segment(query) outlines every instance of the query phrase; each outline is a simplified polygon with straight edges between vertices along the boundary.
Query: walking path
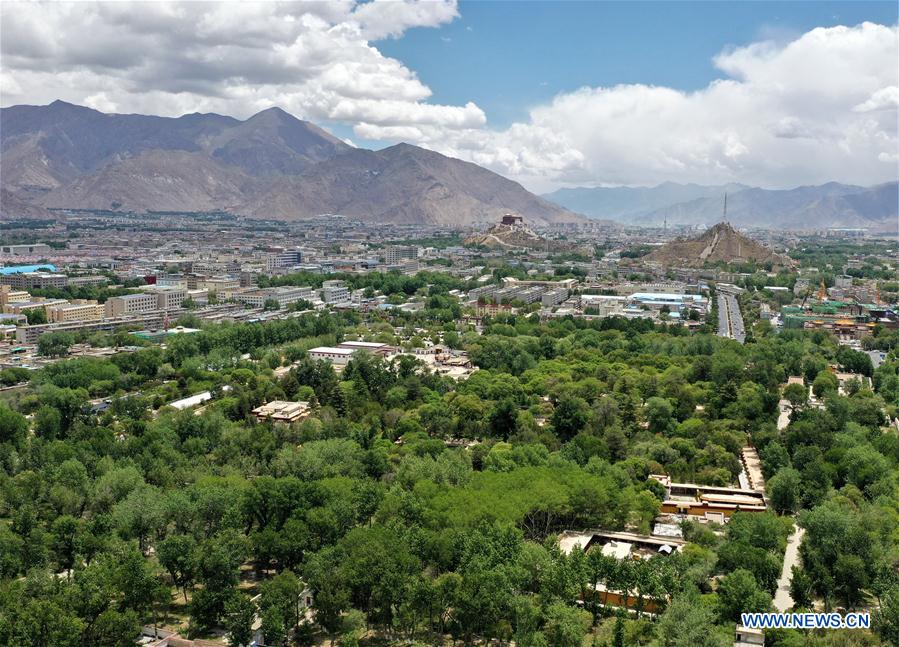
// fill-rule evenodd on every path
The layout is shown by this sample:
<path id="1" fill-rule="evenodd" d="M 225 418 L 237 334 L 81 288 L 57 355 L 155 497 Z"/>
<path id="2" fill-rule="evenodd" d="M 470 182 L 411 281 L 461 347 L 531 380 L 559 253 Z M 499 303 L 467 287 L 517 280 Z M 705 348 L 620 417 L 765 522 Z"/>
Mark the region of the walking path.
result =
<path id="1" fill-rule="evenodd" d="M 790 594 L 790 585 L 792 574 L 792 567 L 799 564 L 799 548 L 805 532 L 804 529 L 794 525 L 794 531 L 788 539 L 781 576 L 778 581 L 777 590 L 773 602 L 775 609 L 779 612 L 785 612 L 793 607 L 794 603 Z"/>
<path id="2" fill-rule="evenodd" d="M 765 482 L 761 467 L 761 461 L 755 448 L 750 446 L 742 447 L 741 456 L 743 465 L 745 469 L 748 480 L 749 487 L 755 491 L 765 492 Z"/>
<path id="3" fill-rule="evenodd" d="M 777 427 L 778 431 L 785 429 L 788 425 L 790 421 L 790 405 L 788 401 L 782 398 L 779 402 L 779 416 L 777 422 Z"/>

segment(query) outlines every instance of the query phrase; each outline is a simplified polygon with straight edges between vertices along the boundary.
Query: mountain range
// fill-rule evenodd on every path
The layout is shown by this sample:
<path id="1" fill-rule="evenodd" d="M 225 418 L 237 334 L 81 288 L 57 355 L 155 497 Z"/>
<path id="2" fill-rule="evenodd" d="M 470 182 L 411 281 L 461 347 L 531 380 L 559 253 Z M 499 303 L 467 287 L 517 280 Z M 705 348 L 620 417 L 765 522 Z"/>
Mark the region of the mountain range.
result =
<path id="1" fill-rule="evenodd" d="M 537 225 L 582 220 L 581 216 L 528 192 L 521 185 L 479 166 L 404 143 L 377 151 L 353 147 L 318 127 L 273 107 L 243 121 L 222 115 L 194 113 L 175 118 L 129 114 L 107 114 L 85 107 L 57 101 L 45 106 L 21 105 L 0 109 L 0 211 L 6 217 L 34 217 L 48 213 L 46 209 L 106 209 L 142 212 L 223 210 L 252 217 L 280 219 L 308 218 L 325 213 L 337 213 L 374 222 L 429 223 L 447 225 L 466 225 L 496 222 L 504 213 L 515 212 Z"/>
<path id="2" fill-rule="evenodd" d="M 727 221 L 741 228 L 804 230 L 835 228 L 866 228 L 872 231 L 896 232 L 899 215 L 899 181 L 868 187 L 832 183 L 816 186 L 804 186 L 786 190 L 771 190 L 737 184 L 714 186 L 666 183 L 653 187 L 610 187 L 561 189 L 544 197 L 565 207 L 593 218 L 603 218 L 634 225 L 707 225 L 723 219 L 724 197 L 727 193 Z"/>

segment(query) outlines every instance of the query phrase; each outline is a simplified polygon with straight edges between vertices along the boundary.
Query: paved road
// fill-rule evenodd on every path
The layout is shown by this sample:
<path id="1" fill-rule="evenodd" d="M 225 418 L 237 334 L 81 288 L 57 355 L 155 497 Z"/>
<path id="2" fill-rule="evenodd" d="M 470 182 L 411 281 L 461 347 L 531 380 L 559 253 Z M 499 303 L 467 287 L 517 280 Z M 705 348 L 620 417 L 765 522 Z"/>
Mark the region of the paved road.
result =
<path id="1" fill-rule="evenodd" d="M 789 590 L 792 574 L 792 566 L 799 564 L 799 548 L 805 532 L 802 528 L 794 525 L 794 532 L 788 539 L 781 576 L 778 581 L 777 590 L 774 597 L 773 604 L 777 611 L 781 612 L 785 612 L 792 608 L 794 604 Z"/>
<path id="2" fill-rule="evenodd" d="M 727 303 L 724 294 L 719 292 L 717 296 L 718 308 L 718 335 L 724 337 L 729 337 L 729 317 L 727 307 Z"/>
<path id="3" fill-rule="evenodd" d="M 737 298 L 731 294 L 719 291 L 718 296 L 718 311 L 719 315 L 718 332 L 719 336 L 733 338 L 742 344 L 745 340 L 745 330 L 741 312 Z"/>
<path id="4" fill-rule="evenodd" d="M 727 297 L 731 322 L 731 330 L 733 338 L 743 344 L 745 340 L 745 333 L 744 324 L 739 304 L 735 296 L 731 295 L 726 295 Z"/>

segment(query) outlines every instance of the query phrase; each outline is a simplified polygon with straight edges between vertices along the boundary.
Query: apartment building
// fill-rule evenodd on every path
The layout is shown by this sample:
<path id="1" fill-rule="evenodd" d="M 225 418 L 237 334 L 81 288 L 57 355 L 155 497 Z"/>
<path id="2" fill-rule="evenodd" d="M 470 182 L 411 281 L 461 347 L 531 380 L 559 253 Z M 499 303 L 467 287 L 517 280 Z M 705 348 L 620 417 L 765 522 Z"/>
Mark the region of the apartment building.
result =
<path id="1" fill-rule="evenodd" d="M 20 273 L 13 273 L 0 276 L 0 283 L 6 284 L 14 288 L 25 290 L 32 289 L 55 288 L 65 288 L 68 284 L 68 279 L 67 275 L 44 272 L 24 272 Z"/>
<path id="2" fill-rule="evenodd" d="M 392 245 L 385 248 L 384 253 L 385 264 L 390 265 L 399 264 L 406 260 L 414 260 L 419 257 L 419 248 L 415 246 Z"/>
<path id="3" fill-rule="evenodd" d="M 545 307 L 549 307 L 560 304 L 566 300 L 568 296 L 568 290 L 563 288 L 549 289 L 541 295 L 541 305 Z"/>
<path id="4" fill-rule="evenodd" d="M 35 343 L 41 335 L 50 332 L 68 332 L 79 333 L 103 330 L 108 331 L 115 330 L 124 325 L 156 328 L 162 325 L 164 320 L 164 314 L 157 311 L 152 313 L 139 315 L 131 315 L 126 318 L 111 318 L 105 317 L 98 320 L 43 324 L 37 325 L 19 326 L 16 330 L 16 340 L 21 343 Z"/>
<path id="5" fill-rule="evenodd" d="M 226 277 L 209 277 L 211 278 L 198 279 L 196 289 L 201 290 L 205 290 L 210 294 L 214 294 L 231 292 L 240 288 L 240 280 L 236 278 Z"/>
<path id="6" fill-rule="evenodd" d="M 328 280 L 323 282 L 322 289 L 322 300 L 327 304 L 348 302 L 350 299 L 350 294 L 345 282 L 340 280 Z"/>
<path id="7" fill-rule="evenodd" d="M 237 301 L 258 308 L 262 308 L 267 300 L 276 300 L 282 308 L 283 307 L 301 300 L 312 300 L 314 296 L 313 288 L 304 286 L 294 287 L 285 287 L 268 288 L 238 293 L 234 293 L 233 298 Z"/>
<path id="8" fill-rule="evenodd" d="M 621 315 L 627 303 L 627 297 L 623 296 L 593 295 L 580 295 L 580 301 L 582 310 L 601 316 L 606 317 L 614 315 Z"/>
<path id="9" fill-rule="evenodd" d="M 155 278 L 155 285 L 164 288 L 169 288 L 186 289 L 189 287 L 187 278 L 181 275 L 157 275 Z"/>
<path id="10" fill-rule="evenodd" d="M 157 294 L 147 293 L 138 293 L 114 297 L 109 298 L 106 303 L 105 314 L 108 317 L 115 317 L 150 313 L 158 310 L 157 301 Z"/>
<path id="11" fill-rule="evenodd" d="M 256 271 L 242 270 L 239 276 L 239 287 L 243 288 L 254 287 L 257 283 L 259 272 Z"/>
<path id="12" fill-rule="evenodd" d="M 102 319 L 105 315 L 105 306 L 93 300 L 75 300 L 71 302 L 51 307 L 47 309 L 48 321 L 52 323 L 64 323 L 76 321 L 89 321 Z"/>
<path id="13" fill-rule="evenodd" d="M 33 299 L 35 300 L 16 301 L 3 306 L 2 310 L 4 314 L 8 314 L 23 315 L 32 310 L 42 309 L 48 313 L 50 308 L 55 306 L 67 304 L 69 302 L 64 299 Z"/>
<path id="14" fill-rule="evenodd" d="M 31 296 L 27 291 L 21 290 L 14 290 L 10 285 L 0 285 L 0 308 L 11 303 L 30 301 Z"/>
<path id="15" fill-rule="evenodd" d="M 269 255 L 266 259 L 266 270 L 271 273 L 283 268 L 296 266 L 302 264 L 304 256 L 302 250 L 292 250 L 280 251 Z"/>
<path id="16" fill-rule="evenodd" d="M 167 311 L 181 309 L 184 301 L 187 297 L 187 290 L 183 288 L 163 288 L 154 290 L 157 301 L 157 309 Z"/>
<path id="17" fill-rule="evenodd" d="M 70 286 L 81 287 L 94 287 L 103 286 L 108 283 L 108 278 L 104 276 L 98 276 L 87 276 L 69 277 L 68 283 Z"/>

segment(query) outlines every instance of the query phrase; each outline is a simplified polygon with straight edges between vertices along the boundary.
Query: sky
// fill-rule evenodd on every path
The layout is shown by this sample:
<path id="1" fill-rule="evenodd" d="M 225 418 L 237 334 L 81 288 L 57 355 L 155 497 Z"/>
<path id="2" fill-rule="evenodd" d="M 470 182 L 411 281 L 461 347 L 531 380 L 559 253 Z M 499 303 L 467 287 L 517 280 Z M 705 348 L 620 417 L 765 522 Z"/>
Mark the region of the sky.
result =
<path id="1" fill-rule="evenodd" d="M 216 112 L 244 118 L 274 105 L 316 123 L 356 145 L 377 148 L 404 141 L 478 163 L 542 193 L 564 186 L 652 185 L 667 181 L 706 183 L 737 182 L 775 188 L 836 181 L 867 185 L 899 179 L 899 10 L 896 2 L 417 2 L 335 0 L 330 2 L 174 3 L 152 2 L 0 3 L 0 105 L 43 104 L 60 99 L 110 112 L 135 112 L 173 116 L 195 112 Z"/>

